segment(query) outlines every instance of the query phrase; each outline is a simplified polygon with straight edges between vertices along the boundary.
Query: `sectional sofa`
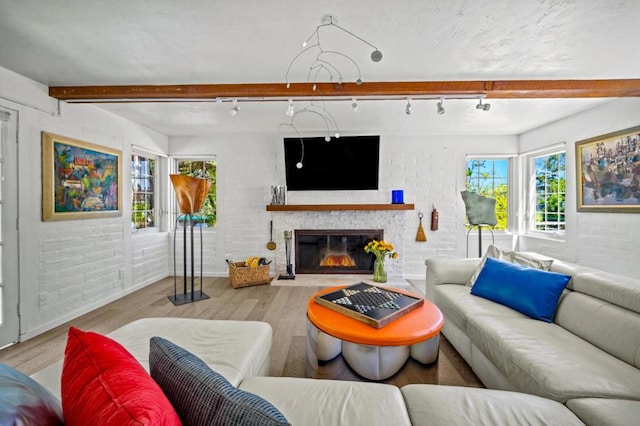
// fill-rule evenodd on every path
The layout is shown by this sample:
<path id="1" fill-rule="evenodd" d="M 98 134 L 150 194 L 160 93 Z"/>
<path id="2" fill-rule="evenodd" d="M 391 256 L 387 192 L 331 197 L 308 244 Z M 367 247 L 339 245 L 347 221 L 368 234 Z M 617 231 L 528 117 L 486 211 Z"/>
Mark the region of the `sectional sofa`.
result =
<path id="1" fill-rule="evenodd" d="M 506 391 L 433 385 L 408 385 L 401 388 L 381 383 L 325 380 L 268 376 L 269 369 L 272 329 L 268 323 L 247 321 L 224 321 L 174 318 L 147 318 L 130 323 L 105 336 L 121 344 L 154 376 L 153 357 L 150 363 L 150 342 L 161 336 L 200 358 L 211 369 L 221 373 L 235 389 L 254 395 L 273 405 L 286 419 L 286 423 L 218 420 L 205 423 L 187 422 L 183 424 L 264 424 L 321 425 L 466 425 L 473 424 L 510 425 L 580 425 L 584 424 L 568 408 L 558 402 L 535 396 Z M 60 398 L 61 374 L 81 374 L 75 371 L 63 373 L 63 363 L 59 362 L 36 373 L 31 377 Z M 186 400 L 206 401 L 207 395 L 200 385 L 208 380 L 199 380 L 197 385 L 191 384 L 181 392 Z M 212 402 L 210 411 L 222 410 L 219 404 Z M 101 385 L 105 380 L 101 377 L 98 381 Z"/>
<path id="2" fill-rule="evenodd" d="M 567 279 L 558 296 L 548 323 L 476 294 L 486 281 L 489 259 L 454 259 L 436 258 L 427 260 L 427 297 L 438 305 L 446 318 L 443 332 L 489 389 L 431 385 L 407 385 L 400 388 L 382 383 L 323 380 L 269 376 L 272 330 L 268 323 L 251 321 L 224 321 L 178 318 L 148 318 L 134 321 L 105 336 L 92 336 L 99 344 L 70 347 L 71 338 L 82 333 L 70 329 L 65 359 L 34 374 L 31 379 L 54 421 L 61 416 L 60 399 L 66 410 L 65 422 L 76 414 L 68 407 L 80 407 L 77 400 L 87 399 L 91 408 L 84 418 L 92 419 L 103 404 L 126 406 L 116 393 L 128 381 L 135 410 L 145 412 L 147 401 L 131 374 L 122 374 L 123 366 L 108 353 L 109 341 L 123 349 L 116 354 L 130 356 L 139 367 L 135 380 L 147 380 L 145 390 L 158 385 L 170 401 L 153 415 L 164 416 L 168 405 L 173 417 L 166 421 L 120 422 L 116 424 L 189 424 L 408 425 L 619 425 L 636 424 L 640 416 L 640 282 L 531 253 L 520 253 L 510 259 L 544 264 L 550 273 Z M 10 385 L 20 373 L 0 369 L 0 425 L 7 419 L 2 417 L 16 397 L 15 389 L 25 389 L 18 378 L 13 389 Z M 89 382 L 82 382 L 83 369 L 100 365 L 108 366 Z M 526 282 L 497 276 L 493 281 L 516 288 Z M 467 285 L 474 275 L 476 280 L 473 288 Z M 76 393 L 70 396 L 68 388 L 76 386 Z M 69 361 L 80 352 L 81 360 Z M 207 421 L 191 421 L 199 415 Z M 96 420 L 94 424 L 115 424 Z"/>
<path id="3" fill-rule="evenodd" d="M 434 258 L 426 260 L 426 296 L 440 308 L 445 318 L 443 333 L 487 387 L 536 395 L 563 403 L 587 424 L 639 424 L 640 413 L 640 280 L 630 278 L 532 253 L 498 252 L 497 258 L 515 256 L 534 262 L 544 261 L 549 270 L 540 274 L 561 274 L 571 278 L 559 296 L 551 322 L 534 319 L 516 309 L 473 294 L 472 277 L 483 269 L 481 262 L 485 259 L 464 259 Z M 512 277 L 509 283 L 520 297 L 525 291 L 518 288 L 524 283 Z M 538 295 L 544 292 L 544 287 L 535 289 Z"/>

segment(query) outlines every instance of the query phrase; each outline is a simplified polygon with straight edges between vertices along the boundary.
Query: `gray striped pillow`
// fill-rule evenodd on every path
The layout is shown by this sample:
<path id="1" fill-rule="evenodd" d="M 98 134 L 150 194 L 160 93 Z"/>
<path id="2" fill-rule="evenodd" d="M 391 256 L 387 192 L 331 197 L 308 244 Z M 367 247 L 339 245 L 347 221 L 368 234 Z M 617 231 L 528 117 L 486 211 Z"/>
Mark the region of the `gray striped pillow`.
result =
<path id="1" fill-rule="evenodd" d="M 198 357 L 165 339 L 153 336 L 150 341 L 150 351 L 149 360 L 151 377 L 157 382 L 173 406 L 185 426 L 242 425 L 289 425 L 283 414 L 269 402 L 254 394 L 236 388 L 221 375 L 211 369 Z"/>

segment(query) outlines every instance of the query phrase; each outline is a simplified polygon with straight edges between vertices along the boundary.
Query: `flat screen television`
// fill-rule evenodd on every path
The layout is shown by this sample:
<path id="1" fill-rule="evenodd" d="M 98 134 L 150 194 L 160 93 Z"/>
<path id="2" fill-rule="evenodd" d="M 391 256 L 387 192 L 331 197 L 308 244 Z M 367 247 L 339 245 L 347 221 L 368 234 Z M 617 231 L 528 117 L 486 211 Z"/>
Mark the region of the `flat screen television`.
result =
<path id="1" fill-rule="evenodd" d="M 328 190 L 378 190 L 379 156 L 379 136 L 343 136 L 339 138 L 332 138 L 328 143 L 324 137 L 284 138 L 284 144 L 287 191 Z M 297 167 L 301 161 L 302 167 Z"/>

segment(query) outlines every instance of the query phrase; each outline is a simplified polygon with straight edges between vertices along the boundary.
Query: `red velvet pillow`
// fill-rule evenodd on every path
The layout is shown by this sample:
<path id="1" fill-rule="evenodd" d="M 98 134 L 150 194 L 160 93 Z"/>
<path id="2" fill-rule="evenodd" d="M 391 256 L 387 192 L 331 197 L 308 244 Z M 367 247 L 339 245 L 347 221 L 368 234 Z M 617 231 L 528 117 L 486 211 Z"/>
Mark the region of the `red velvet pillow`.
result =
<path id="1" fill-rule="evenodd" d="M 181 425 L 180 419 L 160 388 L 135 358 L 121 345 L 108 337 L 91 332 L 87 332 L 71 327 L 69 330 L 61 381 L 61 396 L 64 421 L 67 426 L 108 425 Z"/>

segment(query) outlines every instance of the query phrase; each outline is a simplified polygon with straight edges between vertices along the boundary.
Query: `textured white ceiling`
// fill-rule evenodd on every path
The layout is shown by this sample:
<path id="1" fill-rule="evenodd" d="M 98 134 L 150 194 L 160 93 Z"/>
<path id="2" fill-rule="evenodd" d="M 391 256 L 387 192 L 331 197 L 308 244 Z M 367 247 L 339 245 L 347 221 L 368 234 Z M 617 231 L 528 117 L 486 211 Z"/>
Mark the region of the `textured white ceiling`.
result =
<path id="1" fill-rule="evenodd" d="M 0 65 L 47 85 L 89 85 L 284 82 L 288 65 L 325 14 L 338 16 L 338 24 L 378 47 L 385 55 L 380 63 L 369 61 L 370 47 L 331 28 L 321 33 L 324 49 L 346 52 L 360 65 L 364 81 L 640 78 L 640 49 L 638 45 L 639 0 L 419 0 L 415 1 L 359 0 L 274 0 L 270 1 L 152 0 L 0 0 Z M 348 102 L 329 106 L 343 128 L 357 132 L 384 125 L 397 131 L 437 133 L 488 134 L 515 134 L 593 106 L 604 100 L 493 100 L 491 112 L 475 111 L 473 101 L 451 101 L 444 116 L 435 116 L 435 101 L 416 103 L 414 115 L 406 118 L 402 102 L 370 102 L 356 114 L 348 114 Z M 174 104 L 109 105 L 105 108 L 168 134 L 203 134 L 213 131 L 235 131 L 243 120 L 242 128 L 258 131 L 277 128 L 287 104 L 242 104 L 242 113 L 231 121 L 226 104 Z M 308 63 L 292 68 L 291 81 L 303 81 L 307 79 Z M 346 81 L 355 78 L 345 73 Z"/>

